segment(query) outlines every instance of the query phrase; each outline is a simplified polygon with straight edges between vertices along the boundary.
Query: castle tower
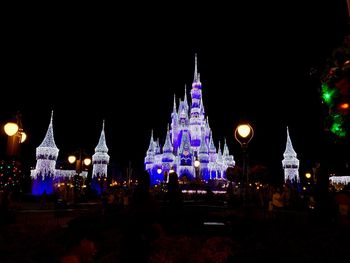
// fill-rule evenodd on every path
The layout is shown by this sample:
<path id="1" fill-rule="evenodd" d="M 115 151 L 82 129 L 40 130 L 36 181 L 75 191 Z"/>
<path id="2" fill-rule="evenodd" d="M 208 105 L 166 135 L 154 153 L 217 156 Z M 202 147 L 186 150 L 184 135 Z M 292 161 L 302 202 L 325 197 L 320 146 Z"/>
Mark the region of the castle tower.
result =
<path id="1" fill-rule="evenodd" d="M 209 159 L 209 148 L 206 142 L 205 135 L 204 131 L 202 134 L 200 147 L 199 149 L 198 158 L 200 162 L 200 175 L 201 179 L 207 180 L 211 179 L 209 177 L 208 167 Z"/>
<path id="2" fill-rule="evenodd" d="M 95 153 L 92 157 L 93 166 L 92 177 L 92 188 L 97 191 L 96 192 L 100 194 L 106 187 L 107 185 L 107 166 L 109 163 L 110 156 L 108 154 L 108 148 L 106 144 L 105 131 L 104 132 L 105 122 L 103 121 L 102 131 L 101 132 L 98 144 L 95 148 Z"/>
<path id="3" fill-rule="evenodd" d="M 179 146 L 178 139 L 179 128 L 178 127 L 179 117 L 177 113 L 176 98 L 175 94 L 174 93 L 173 111 L 171 115 L 171 139 L 174 149 L 174 150 L 176 153 Z"/>
<path id="4" fill-rule="evenodd" d="M 195 55 L 195 63 L 194 76 L 192 85 L 191 94 L 192 101 L 190 113 L 190 122 L 191 142 L 191 146 L 195 148 L 194 149 L 197 155 L 200 146 L 201 136 L 201 125 L 203 121 L 204 107 L 203 108 L 202 95 L 202 85 L 200 81 L 200 76 L 197 69 L 197 55 Z"/>
<path id="5" fill-rule="evenodd" d="M 162 170 L 164 174 L 169 172 L 171 168 L 175 168 L 176 167 L 175 162 L 176 159 L 174 154 L 173 153 L 174 148 L 171 143 L 170 136 L 169 127 L 168 125 L 167 132 L 165 142 L 163 147 L 162 162 Z M 158 180 L 161 181 L 163 180 L 159 176 Z M 163 178 L 165 177 L 162 174 Z"/>
<path id="6" fill-rule="evenodd" d="M 229 150 L 226 142 L 226 140 L 225 138 L 224 145 L 223 156 L 224 162 L 227 167 L 232 167 L 232 169 L 235 165 L 234 156 L 229 154 Z"/>
<path id="7" fill-rule="evenodd" d="M 151 136 L 149 146 L 146 155 L 145 160 L 144 158 L 145 170 L 147 170 L 151 175 L 152 171 L 153 165 L 155 161 L 155 145 L 153 137 L 153 129 L 151 132 Z"/>
<path id="8" fill-rule="evenodd" d="M 286 148 L 284 154 L 283 153 L 284 159 L 282 160 L 282 164 L 284 171 L 284 181 L 286 182 L 287 180 L 291 181 L 298 182 L 300 181 L 299 174 L 299 161 L 296 157 L 298 156 L 293 148 L 291 140 L 289 134 L 289 130 L 287 126 L 287 137 Z"/>
<path id="9" fill-rule="evenodd" d="M 145 168 L 150 174 L 152 179 L 152 185 L 155 181 L 154 178 L 166 178 L 166 174 L 172 168 L 177 174 L 180 177 L 186 176 L 189 180 L 196 178 L 196 172 L 200 171 L 200 176 L 206 181 L 213 179 L 225 180 L 225 176 L 226 168 L 235 165 L 233 156 L 229 154 L 228 148 L 226 144 L 224 146 L 224 154 L 220 148 L 217 153 L 208 119 L 204 106 L 202 95 L 202 86 L 199 75 L 196 54 L 195 59 L 193 80 L 190 94 L 192 103 L 188 104 L 186 85 L 183 100 L 179 99 L 179 103 L 177 105 L 175 94 L 171 116 L 170 130 L 168 128 L 163 151 L 159 152 L 159 146 L 154 140 L 152 135 L 146 155 L 144 160 Z M 199 160 L 199 168 L 194 168 L 195 160 Z M 159 155 L 161 155 L 161 165 L 159 162 Z"/>
<path id="10" fill-rule="evenodd" d="M 189 131 L 184 131 L 180 145 L 179 152 L 179 161 L 178 170 L 179 176 L 185 175 L 186 176 L 190 179 L 194 178 L 194 172 L 195 172 L 193 164 L 194 160 L 193 149 L 191 148 L 190 141 Z"/>
<path id="11" fill-rule="evenodd" d="M 36 159 L 37 161 L 35 169 L 31 170 L 31 178 L 33 179 L 32 190 L 32 195 L 41 195 L 44 193 L 49 194 L 53 194 L 53 181 L 55 176 L 56 170 L 56 161 L 58 156 L 59 150 L 56 145 L 54 140 L 53 125 L 53 112 L 52 110 L 50 122 L 45 136 L 42 142 L 36 149 Z"/>

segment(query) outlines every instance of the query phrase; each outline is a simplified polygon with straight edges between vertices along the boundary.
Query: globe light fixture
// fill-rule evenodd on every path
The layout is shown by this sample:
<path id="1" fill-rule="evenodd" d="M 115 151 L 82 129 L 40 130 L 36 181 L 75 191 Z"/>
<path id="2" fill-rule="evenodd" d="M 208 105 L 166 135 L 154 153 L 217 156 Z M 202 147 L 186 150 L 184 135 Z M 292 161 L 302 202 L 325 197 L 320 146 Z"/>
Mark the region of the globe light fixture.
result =
<path id="1" fill-rule="evenodd" d="M 244 193 L 244 204 L 246 204 L 247 196 L 248 194 L 249 180 L 247 168 L 247 158 L 248 160 L 247 153 L 247 147 L 249 142 L 250 142 L 254 135 L 254 131 L 251 125 L 247 123 L 242 123 L 237 126 L 234 133 L 235 139 L 240 143 L 242 151 L 242 176 L 245 181 L 243 184 L 245 190 Z"/>
<path id="2" fill-rule="evenodd" d="M 22 143 L 26 140 L 27 136 L 25 132 L 21 131 L 20 134 L 20 143 Z"/>
<path id="3" fill-rule="evenodd" d="M 197 158 L 194 162 L 195 169 L 196 167 L 197 169 L 200 165 L 200 162 Z"/>
<path id="4" fill-rule="evenodd" d="M 83 162 L 85 164 L 83 165 L 89 166 L 90 165 L 92 161 L 91 158 L 85 158 Z"/>
<path id="5" fill-rule="evenodd" d="M 16 158 L 19 157 L 20 144 L 24 142 L 26 140 L 27 136 L 22 127 L 21 115 L 19 111 L 16 116 L 16 122 L 11 121 L 5 124 L 3 128 L 4 128 L 5 133 L 8 137 L 7 144 L 7 155 L 12 158 Z"/>
<path id="6" fill-rule="evenodd" d="M 194 162 L 195 172 L 196 177 L 198 180 L 199 176 L 199 170 L 200 162 L 197 158 Z"/>
<path id="7" fill-rule="evenodd" d="M 87 157 L 83 159 L 82 158 L 82 151 L 81 148 L 78 152 L 78 157 L 74 155 L 72 155 L 68 156 L 68 161 L 71 165 L 75 163 L 75 174 L 72 181 L 74 188 L 73 197 L 74 203 L 76 203 L 80 194 L 81 189 L 78 188 L 86 188 L 85 179 L 87 179 L 83 177 L 87 176 L 82 173 L 83 169 L 83 166 L 89 166 L 92 162 L 91 158 Z"/>
<path id="8" fill-rule="evenodd" d="M 9 122 L 4 125 L 4 129 L 5 133 L 9 136 L 13 136 L 14 135 L 18 132 L 19 128 L 19 127 L 16 123 L 10 122 Z"/>
<path id="9" fill-rule="evenodd" d="M 69 156 L 68 159 L 69 163 L 73 164 L 76 160 L 76 157 L 73 155 Z"/>
<path id="10" fill-rule="evenodd" d="M 242 124 L 238 125 L 235 131 L 234 136 L 235 134 L 235 139 L 243 146 L 248 144 L 253 137 L 254 135 L 254 131 L 250 124 L 246 123 L 244 124 Z"/>

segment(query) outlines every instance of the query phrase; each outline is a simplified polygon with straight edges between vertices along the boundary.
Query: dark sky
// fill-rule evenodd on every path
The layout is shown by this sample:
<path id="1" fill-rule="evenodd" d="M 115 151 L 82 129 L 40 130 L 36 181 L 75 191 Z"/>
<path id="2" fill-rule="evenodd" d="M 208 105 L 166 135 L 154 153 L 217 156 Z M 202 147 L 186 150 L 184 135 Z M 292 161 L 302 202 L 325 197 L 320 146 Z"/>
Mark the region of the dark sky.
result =
<path id="1" fill-rule="evenodd" d="M 233 135 L 234 129 L 240 120 L 249 120 L 255 129 L 255 135 L 249 147 L 250 162 L 266 164 L 272 171 L 279 171 L 286 140 L 286 126 L 289 126 L 293 144 L 300 160 L 307 166 L 319 157 L 322 146 L 322 110 L 318 95 L 318 81 L 309 75 L 311 67 L 318 69 L 344 37 L 347 23 L 346 1 L 300 1 L 310 3 L 289 3 L 271 4 L 250 2 L 245 4 L 218 5 L 188 10 L 179 6 L 150 11 L 142 8 L 95 8 L 53 9 L 29 12 L 22 10 L 11 13 L 3 26 L 1 62 L 2 66 L 0 118 L 1 124 L 14 117 L 18 109 L 22 114 L 23 128 L 28 134 L 28 141 L 22 145 L 22 153 L 31 165 L 35 165 L 35 149 L 41 142 L 47 130 L 51 110 L 54 110 L 54 128 L 56 144 L 60 150 L 59 159 L 65 160 L 69 153 L 81 147 L 91 155 L 100 135 L 102 120 L 106 119 L 106 135 L 112 162 L 124 167 L 129 160 L 137 167 L 142 167 L 152 127 L 156 136 L 163 144 L 167 124 L 170 120 L 174 93 L 183 98 L 185 83 L 190 90 L 193 76 L 194 54 L 198 53 L 198 63 L 203 89 L 203 101 L 213 133 L 216 145 L 226 137 L 229 148 L 238 163 L 240 162 L 240 148 Z M 6 137 L 2 134 L 2 145 Z"/>

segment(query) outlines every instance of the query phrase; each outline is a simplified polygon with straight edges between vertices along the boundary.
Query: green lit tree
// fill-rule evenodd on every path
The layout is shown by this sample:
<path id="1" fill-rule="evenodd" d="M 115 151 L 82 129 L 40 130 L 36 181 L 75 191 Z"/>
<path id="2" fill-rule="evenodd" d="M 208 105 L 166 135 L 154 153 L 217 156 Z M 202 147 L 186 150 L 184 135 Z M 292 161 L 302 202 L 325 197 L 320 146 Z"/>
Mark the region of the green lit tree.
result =
<path id="1" fill-rule="evenodd" d="M 321 77 L 321 93 L 322 101 L 327 108 L 326 125 L 325 123 L 326 129 L 330 131 L 338 139 L 343 139 L 348 138 L 350 131 L 350 119 L 349 115 L 350 109 L 350 34 L 344 38 L 343 43 L 332 52 L 332 55 L 327 64 Z"/>

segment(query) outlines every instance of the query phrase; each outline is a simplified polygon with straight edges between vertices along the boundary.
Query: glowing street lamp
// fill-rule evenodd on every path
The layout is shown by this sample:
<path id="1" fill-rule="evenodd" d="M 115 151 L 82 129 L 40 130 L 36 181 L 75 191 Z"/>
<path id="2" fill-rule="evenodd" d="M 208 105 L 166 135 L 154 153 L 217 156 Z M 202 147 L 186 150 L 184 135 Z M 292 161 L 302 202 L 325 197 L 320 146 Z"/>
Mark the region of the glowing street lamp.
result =
<path id="1" fill-rule="evenodd" d="M 196 177 L 197 180 L 199 176 L 199 170 L 200 162 L 197 158 L 194 162 L 195 171 Z"/>
<path id="2" fill-rule="evenodd" d="M 92 163 L 91 158 L 87 157 L 83 159 L 82 158 L 82 152 L 80 149 L 78 159 L 77 158 L 75 155 L 70 155 L 68 158 L 68 162 L 72 164 L 76 163 L 75 171 L 76 169 L 76 173 L 73 179 L 74 185 L 74 202 L 76 202 L 78 191 L 78 189 L 80 185 L 80 176 L 82 172 L 83 168 L 83 165 L 88 166 Z M 83 182 L 83 186 L 84 188 L 84 184 Z"/>
<path id="3" fill-rule="evenodd" d="M 18 112 L 16 116 L 17 123 L 13 122 L 9 122 L 4 125 L 4 130 L 7 136 L 8 136 L 7 149 L 7 154 L 11 157 L 17 156 L 19 148 L 19 144 L 24 142 L 26 140 L 27 136 L 25 132 L 23 131 L 21 119 L 21 114 Z"/>
<path id="4" fill-rule="evenodd" d="M 242 123 L 244 124 L 239 124 L 235 130 L 234 134 L 235 138 L 240 144 L 242 149 L 243 159 L 243 177 L 245 180 L 245 196 L 244 200 L 246 200 L 248 191 L 249 183 L 249 181 L 247 169 L 247 147 L 249 142 L 250 142 L 254 135 L 254 131 L 250 124 L 246 123 Z"/>
<path id="5" fill-rule="evenodd" d="M 242 147 L 247 145 L 253 137 L 254 133 L 254 131 L 250 124 L 241 124 L 239 125 L 238 125 L 235 131 L 235 139 L 240 143 Z"/>
<path id="6" fill-rule="evenodd" d="M 12 136 L 16 134 L 19 128 L 17 124 L 12 122 L 9 122 L 4 125 L 4 129 L 5 133 L 9 136 Z"/>
<path id="7" fill-rule="evenodd" d="M 305 177 L 308 179 L 312 178 L 311 177 L 311 172 L 310 174 L 309 172 L 305 174 Z"/>
<path id="8" fill-rule="evenodd" d="M 88 166 L 92 163 L 91 158 L 87 157 L 82 160 L 81 153 L 79 153 L 79 159 L 74 155 L 70 155 L 68 158 L 69 163 L 73 164 L 76 163 L 76 171 L 79 175 L 82 172 L 83 164 L 86 166 Z"/>

